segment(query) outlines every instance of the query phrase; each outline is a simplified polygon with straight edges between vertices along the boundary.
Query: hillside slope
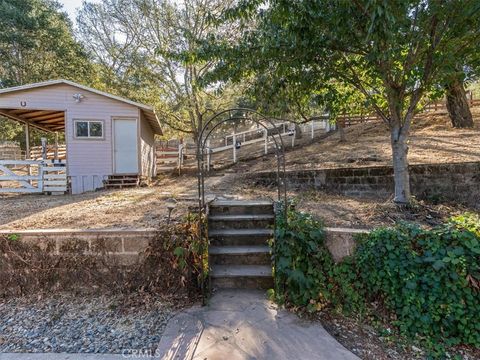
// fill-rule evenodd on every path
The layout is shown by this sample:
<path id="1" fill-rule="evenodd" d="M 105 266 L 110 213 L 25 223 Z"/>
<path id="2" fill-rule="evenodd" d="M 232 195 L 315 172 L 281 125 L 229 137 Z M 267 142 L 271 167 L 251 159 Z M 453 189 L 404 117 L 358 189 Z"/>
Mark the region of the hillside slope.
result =
<path id="1" fill-rule="evenodd" d="M 382 122 L 360 124 L 349 127 L 345 130 L 347 142 L 340 143 L 338 133 L 316 143 L 289 151 L 286 156 L 287 169 L 311 169 L 341 167 L 385 165 L 391 165 L 391 148 L 388 128 Z M 448 115 L 446 111 L 420 114 L 414 119 L 409 142 L 409 151 L 408 158 L 410 164 L 480 161 L 480 107 L 472 109 L 476 125 L 474 129 L 452 129 Z M 275 165 L 275 159 L 271 157 L 262 161 L 255 160 L 249 163 L 250 171 L 269 170 Z"/>

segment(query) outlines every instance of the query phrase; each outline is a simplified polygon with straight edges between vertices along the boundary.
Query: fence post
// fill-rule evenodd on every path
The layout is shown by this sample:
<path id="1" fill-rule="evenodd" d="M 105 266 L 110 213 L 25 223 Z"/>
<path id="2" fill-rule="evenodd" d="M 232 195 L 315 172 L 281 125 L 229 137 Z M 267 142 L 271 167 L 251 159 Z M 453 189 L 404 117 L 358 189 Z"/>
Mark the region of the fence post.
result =
<path id="1" fill-rule="evenodd" d="M 178 149 L 178 163 L 179 175 L 181 175 L 181 171 L 183 163 L 183 144 L 179 144 Z"/>
<path id="2" fill-rule="evenodd" d="M 232 143 L 233 151 L 233 162 L 235 163 L 237 162 L 236 143 L 236 136 L 235 131 L 232 136 L 233 136 L 233 145 Z"/>
<path id="3" fill-rule="evenodd" d="M 314 120 L 312 120 L 311 123 L 311 139 L 314 139 Z"/>
<path id="4" fill-rule="evenodd" d="M 55 142 L 54 155 L 54 159 L 57 160 L 59 159 L 59 143 L 58 145 L 59 139 L 59 135 L 57 130 L 55 133 Z"/>
<path id="5" fill-rule="evenodd" d="M 45 165 L 45 163 L 41 162 L 43 163 L 39 163 L 38 168 L 38 181 L 37 185 L 41 192 L 43 192 L 44 188 L 43 187 L 43 174 L 44 170 L 43 168 Z"/>
<path id="6" fill-rule="evenodd" d="M 268 154 L 268 130 L 266 129 L 264 129 L 264 148 L 265 154 Z"/>
<path id="7" fill-rule="evenodd" d="M 30 146 L 30 127 L 28 123 L 25 126 L 26 147 L 26 160 L 27 160 L 31 159 Z M 27 174 L 30 176 L 32 174 L 30 165 L 27 165 Z M 31 180 L 28 180 L 28 183 L 32 184 Z"/>

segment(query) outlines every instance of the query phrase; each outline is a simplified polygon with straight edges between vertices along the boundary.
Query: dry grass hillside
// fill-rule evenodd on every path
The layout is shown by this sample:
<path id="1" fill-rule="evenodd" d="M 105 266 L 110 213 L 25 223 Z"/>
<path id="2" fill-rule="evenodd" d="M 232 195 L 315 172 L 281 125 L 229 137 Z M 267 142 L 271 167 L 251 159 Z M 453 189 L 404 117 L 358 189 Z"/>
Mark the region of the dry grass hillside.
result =
<path id="1" fill-rule="evenodd" d="M 301 169 L 385 165 L 391 164 L 391 153 L 389 131 L 383 123 L 379 122 L 354 125 L 345 129 L 347 142 L 340 143 L 338 133 L 316 143 L 289 151 L 286 157 L 287 169 Z M 476 124 L 474 129 L 452 129 L 448 115 L 445 111 L 420 114 L 414 119 L 409 142 L 409 152 L 408 156 L 410 164 L 480 161 L 480 107 L 472 109 Z M 274 157 L 264 161 L 252 161 L 251 171 L 272 169 L 274 165 Z"/>

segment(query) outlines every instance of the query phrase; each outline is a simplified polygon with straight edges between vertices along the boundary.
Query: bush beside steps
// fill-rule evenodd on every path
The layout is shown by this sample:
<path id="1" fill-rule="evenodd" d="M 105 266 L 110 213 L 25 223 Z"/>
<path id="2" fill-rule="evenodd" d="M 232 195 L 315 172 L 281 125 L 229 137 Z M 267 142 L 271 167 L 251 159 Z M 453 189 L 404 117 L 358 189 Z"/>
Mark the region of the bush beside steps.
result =
<path id="1" fill-rule="evenodd" d="M 400 334 L 421 344 L 428 352 L 430 357 L 444 358 L 447 348 L 461 344 L 480 348 L 480 217 L 474 214 L 467 214 L 451 219 L 447 224 L 431 229 L 422 229 L 418 225 L 403 223 L 391 228 L 380 228 L 358 238 L 359 243 L 354 255 L 335 265 L 324 243 L 323 225 L 308 214 L 288 209 L 288 222 L 280 215 L 277 220 L 275 251 L 275 288 L 271 295 L 278 301 L 292 307 L 316 312 L 327 307 L 334 308 L 346 314 L 373 314 L 372 304 L 377 304 L 374 316 L 383 315 L 389 323 L 395 326 Z"/>

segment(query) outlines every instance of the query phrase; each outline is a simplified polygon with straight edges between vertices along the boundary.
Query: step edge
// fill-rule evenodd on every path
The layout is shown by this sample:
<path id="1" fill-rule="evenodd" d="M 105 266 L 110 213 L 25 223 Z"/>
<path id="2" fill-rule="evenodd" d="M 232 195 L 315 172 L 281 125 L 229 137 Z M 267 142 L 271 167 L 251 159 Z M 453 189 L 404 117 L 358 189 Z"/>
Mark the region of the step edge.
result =
<path id="1" fill-rule="evenodd" d="M 239 236 L 260 235 L 273 235 L 275 231 L 268 229 L 261 229 L 256 228 L 252 229 L 214 229 L 209 231 L 208 234 L 210 236 L 216 236 L 221 235 L 226 236 L 224 235 L 231 236 L 236 236 L 241 235 Z"/>
<path id="2" fill-rule="evenodd" d="M 237 215 L 231 214 L 233 215 L 210 215 L 208 216 L 208 220 L 217 221 L 233 221 L 252 220 L 272 220 L 276 217 L 272 214 L 244 215 Z"/>
<path id="3" fill-rule="evenodd" d="M 261 202 L 263 201 L 257 201 L 237 200 L 223 200 L 219 201 L 214 201 L 209 204 L 209 207 L 237 207 L 241 206 L 250 207 L 273 206 L 273 202 L 267 201 Z"/>
<path id="4" fill-rule="evenodd" d="M 241 255 L 264 254 L 269 254 L 271 251 L 270 247 L 266 246 L 244 246 L 238 245 L 240 246 L 210 246 L 209 249 L 209 254 L 212 255 L 230 255 L 234 256 Z M 249 251 L 227 252 L 223 252 L 221 251 L 222 249 L 227 250 L 233 248 L 243 248 L 241 247 L 250 249 L 254 248 L 253 251 Z M 212 253 L 212 247 L 214 251 Z"/>

